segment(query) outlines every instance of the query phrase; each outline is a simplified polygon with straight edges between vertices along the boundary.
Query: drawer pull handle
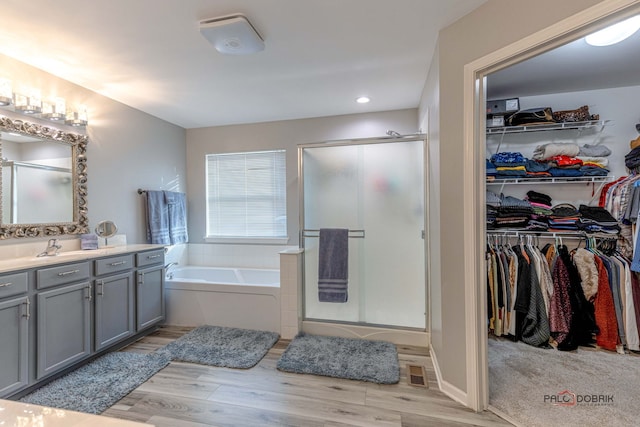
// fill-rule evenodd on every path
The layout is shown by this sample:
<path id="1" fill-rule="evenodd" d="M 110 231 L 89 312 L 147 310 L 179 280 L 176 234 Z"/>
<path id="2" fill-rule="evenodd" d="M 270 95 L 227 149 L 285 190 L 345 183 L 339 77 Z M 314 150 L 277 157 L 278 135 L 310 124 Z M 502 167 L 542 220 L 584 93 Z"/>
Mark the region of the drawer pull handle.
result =
<path id="1" fill-rule="evenodd" d="M 0 284 L 0 288 L 7 287 L 8 287 L 12 285 L 12 282 L 8 282 L 6 283 Z"/>
<path id="2" fill-rule="evenodd" d="M 73 274 L 80 272 L 80 270 L 76 269 L 77 270 L 72 270 L 64 272 L 61 272 L 56 275 L 63 277 L 64 276 L 65 276 Z"/>
<path id="3" fill-rule="evenodd" d="M 121 261 L 117 262 L 113 262 L 108 265 L 112 266 L 116 266 L 123 265 L 127 263 L 127 261 Z"/>
<path id="4" fill-rule="evenodd" d="M 161 257 L 163 255 L 157 254 L 156 255 L 152 255 L 146 257 L 149 259 L 153 259 Z"/>

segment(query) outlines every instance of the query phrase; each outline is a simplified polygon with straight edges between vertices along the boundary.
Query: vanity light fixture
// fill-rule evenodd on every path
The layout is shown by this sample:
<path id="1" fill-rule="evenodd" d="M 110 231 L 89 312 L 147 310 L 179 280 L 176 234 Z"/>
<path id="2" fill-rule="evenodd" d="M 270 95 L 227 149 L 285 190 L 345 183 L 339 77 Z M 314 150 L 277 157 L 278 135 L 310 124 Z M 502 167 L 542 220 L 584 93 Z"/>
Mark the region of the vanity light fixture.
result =
<path id="1" fill-rule="evenodd" d="M 11 80 L 4 77 L 0 77 L 0 107 L 6 107 L 20 113 L 38 117 L 59 123 L 63 123 L 75 127 L 82 127 L 87 126 L 88 120 L 87 107 L 83 105 L 72 108 L 68 108 L 65 99 L 61 97 L 46 98 L 43 102 L 40 90 L 21 85 L 14 91 Z"/>
<path id="2" fill-rule="evenodd" d="M 87 107 L 82 105 L 77 107 L 77 109 L 68 109 L 66 115 L 65 124 L 75 127 L 82 127 L 86 126 L 88 122 L 87 113 Z"/>
<path id="3" fill-rule="evenodd" d="M 592 46 L 609 46 L 620 42 L 635 34 L 640 28 L 640 15 L 638 15 L 612 25 L 585 37 L 585 41 Z"/>
<path id="4" fill-rule="evenodd" d="M 364 104 L 370 102 L 370 98 L 365 96 L 360 96 L 362 97 L 358 97 L 356 100 L 357 103 Z"/>
<path id="5" fill-rule="evenodd" d="M 15 109 L 20 112 L 26 114 L 38 114 L 42 112 L 42 104 L 40 92 L 36 89 L 25 89 L 20 93 L 14 93 L 14 101 Z"/>
<path id="6" fill-rule="evenodd" d="M 265 44 L 263 39 L 254 27 L 244 15 L 240 14 L 233 14 L 220 17 L 203 20 L 199 22 L 199 29 L 201 34 L 215 47 L 217 51 L 223 54 L 236 55 L 243 55 L 255 53 L 264 50 Z"/>
<path id="7" fill-rule="evenodd" d="M 58 97 L 52 100 L 48 100 L 43 102 L 42 113 L 42 117 L 52 121 L 64 121 L 66 118 L 66 103 L 64 98 Z"/>
<path id="8" fill-rule="evenodd" d="M 0 106 L 4 106 L 11 105 L 13 99 L 12 85 L 11 80 L 4 78 L 0 78 Z"/>

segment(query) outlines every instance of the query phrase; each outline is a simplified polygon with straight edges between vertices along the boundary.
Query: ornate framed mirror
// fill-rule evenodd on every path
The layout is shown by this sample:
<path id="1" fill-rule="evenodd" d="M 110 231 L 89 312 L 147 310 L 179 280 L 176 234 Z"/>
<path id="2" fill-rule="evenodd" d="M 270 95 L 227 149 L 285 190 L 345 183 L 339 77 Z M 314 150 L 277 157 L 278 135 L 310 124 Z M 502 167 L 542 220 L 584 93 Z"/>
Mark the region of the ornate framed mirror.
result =
<path id="1" fill-rule="evenodd" d="M 44 237 L 71 234 L 88 233 L 87 198 L 86 148 L 88 141 L 88 136 L 63 131 L 27 121 L 0 116 L 0 239 L 28 237 Z"/>

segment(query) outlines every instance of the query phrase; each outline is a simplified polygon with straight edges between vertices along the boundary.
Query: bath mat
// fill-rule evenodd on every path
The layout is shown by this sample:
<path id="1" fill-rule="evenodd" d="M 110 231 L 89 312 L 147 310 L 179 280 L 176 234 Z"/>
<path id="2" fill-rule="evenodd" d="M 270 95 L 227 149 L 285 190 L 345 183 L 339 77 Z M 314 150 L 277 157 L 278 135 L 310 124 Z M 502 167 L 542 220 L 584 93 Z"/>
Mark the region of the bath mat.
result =
<path id="1" fill-rule="evenodd" d="M 336 337 L 311 335 L 300 333 L 291 342 L 277 363 L 277 368 L 282 371 L 297 373 L 302 373 L 366 381 L 382 384 L 393 384 L 399 382 L 400 372 L 396 346 L 388 342 Z"/>
<path id="2" fill-rule="evenodd" d="M 157 372 L 168 364 L 170 360 L 166 354 L 155 352 L 147 354 L 143 354 L 124 352 L 115 352 L 107 354 L 72 372 L 49 383 L 20 399 L 21 402 L 94 414 L 100 414 L 147 380 Z"/>
<path id="3" fill-rule="evenodd" d="M 172 360 L 215 366 L 246 369 L 255 366 L 266 354 L 279 338 L 279 334 L 272 332 L 205 325 L 196 328 L 174 341 L 170 343 L 160 350 L 168 352 Z"/>

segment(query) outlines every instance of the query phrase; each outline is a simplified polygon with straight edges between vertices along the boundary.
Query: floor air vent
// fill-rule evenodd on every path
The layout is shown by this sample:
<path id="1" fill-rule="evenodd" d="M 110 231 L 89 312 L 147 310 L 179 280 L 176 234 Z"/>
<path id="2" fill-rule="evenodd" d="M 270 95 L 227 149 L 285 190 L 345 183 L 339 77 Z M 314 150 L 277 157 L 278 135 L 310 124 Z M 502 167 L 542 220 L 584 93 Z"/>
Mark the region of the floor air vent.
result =
<path id="1" fill-rule="evenodd" d="M 408 375 L 407 373 L 409 385 L 428 388 L 428 384 L 424 367 L 419 365 L 407 365 Z"/>

